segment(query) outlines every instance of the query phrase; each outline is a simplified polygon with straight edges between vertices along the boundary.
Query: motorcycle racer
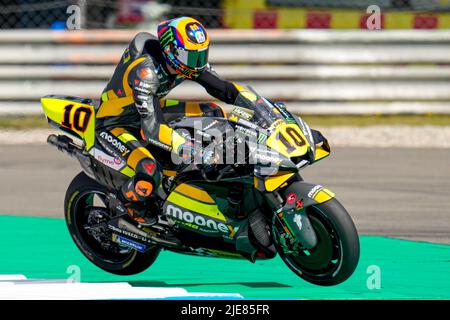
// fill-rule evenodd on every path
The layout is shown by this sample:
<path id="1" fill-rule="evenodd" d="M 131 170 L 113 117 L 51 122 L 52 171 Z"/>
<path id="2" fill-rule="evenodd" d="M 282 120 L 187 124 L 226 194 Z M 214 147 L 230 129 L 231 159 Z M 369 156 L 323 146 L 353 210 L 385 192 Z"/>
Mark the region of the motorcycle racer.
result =
<path id="1" fill-rule="evenodd" d="M 181 156 L 194 154 L 193 145 L 164 122 L 163 113 L 181 113 L 187 116 L 224 116 L 222 109 L 214 103 L 196 103 L 162 99 L 174 88 L 185 80 L 194 81 L 203 86 L 210 95 L 228 104 L 234 103 L 242 87 L 235 83 L 221 79 L 213 70 L 208 62 L 208 55 L 210 39 L 205 29 L 199 21 L 189 17 L 182 17 L 161 22 L 158 27 L 158 38 L 147 32 L 138 33 L 124 52 L 109 82 L 102 93 L 101 104 L 96 113 L 96 138 L 107 151 L 124 160 L 136 173 L 122 187 L 118 195 L 120 202 L 124 204 L 129 214 L 142 225 L 150 225 L 156 222 L 156 217 L 147 215 L 144 203 L 161 184 L 161 168 L 154 156 L 140 143 L 142 139 L 165 150 L 170 151 Z"/>

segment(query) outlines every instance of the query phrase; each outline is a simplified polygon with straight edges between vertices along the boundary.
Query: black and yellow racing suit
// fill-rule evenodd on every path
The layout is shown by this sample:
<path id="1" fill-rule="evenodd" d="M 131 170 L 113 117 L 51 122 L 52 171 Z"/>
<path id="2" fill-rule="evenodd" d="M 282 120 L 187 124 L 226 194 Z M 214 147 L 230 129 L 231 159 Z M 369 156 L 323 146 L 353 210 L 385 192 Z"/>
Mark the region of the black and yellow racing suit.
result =
<path id="1" fill-rule="evenodd" d="M 173 112 L 190 116 L 223 116 L 221 108 L 213 103 L 195 103 L 170 100 L 162 100 L 171 90 L 186 79 L 180 75 L 173 75 L 168 71 L 158 39 L 149 33 L 141 32 L 135 36 L 122 56 L 113 75 L 102 94 L 102 102 L 96 113 L 96 137 L 106 150 L 113 150 L 119 148 L 122 157 L 135 174 L 129 181 L 122 186 L 122 192 L 127 201 L 144 201 L 159 186 L 161 179 L 161 168 L 153 156 L 139 141 L 139 136 L 148 142 L 169 151 L 178 153 L 186 142 L 184 138 L 171 129 L 164 121 L 163 112 Z M 228 104 L 233 104 L 239 94 L 239 85 L 222 79 L 209 67 L 192 80 L 203 86 L 210 95 Z"/>

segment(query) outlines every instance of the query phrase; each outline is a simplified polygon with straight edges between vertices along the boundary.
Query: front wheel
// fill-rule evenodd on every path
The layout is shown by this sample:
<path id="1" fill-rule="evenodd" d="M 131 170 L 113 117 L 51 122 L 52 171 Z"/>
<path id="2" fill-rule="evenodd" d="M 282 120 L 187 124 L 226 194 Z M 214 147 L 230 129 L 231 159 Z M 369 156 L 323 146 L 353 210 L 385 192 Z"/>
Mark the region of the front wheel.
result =
<path id="1" fill-rule="evenodd" d="M 160 250 L 158 246 L 153 246 L 142 253 L 128 247 L 124 247 L 111 240 L 113 236 L 106 225 L 110 218 L 110 214 L 107 206 L 108 200 L 107 196 L 108 191 L 102 186 L 82 172 L 75 177 L 68 188 L 65 199 L 65 216 L 67 225 L 70 233 L 75 243 L 82 253 L 93 263 L 100 268 L 108 272 L 119 275 L 131 275 L 139 273 L 145 270 L 154 262 L 158 255 Z"/>
<path id="2" fill-rule="evenodd" d="M 277 250 L 283 260 L 292 271 L 305 280 L 314 284 L 324 286 L 336 285 L 343 282 L 351 276 L 356 268 L 359 260 L 360 250 L 359 238 L 353 222 L 351 218 L 345 209 L 335 198 L 321 204 L 311 206 L 306 209 L 307 213 L 318 239 L 317 245 L 313 248 L 309 250 L 286 250 L 280 245 L 279 233 L 275 232 L 277 246 Z"/>

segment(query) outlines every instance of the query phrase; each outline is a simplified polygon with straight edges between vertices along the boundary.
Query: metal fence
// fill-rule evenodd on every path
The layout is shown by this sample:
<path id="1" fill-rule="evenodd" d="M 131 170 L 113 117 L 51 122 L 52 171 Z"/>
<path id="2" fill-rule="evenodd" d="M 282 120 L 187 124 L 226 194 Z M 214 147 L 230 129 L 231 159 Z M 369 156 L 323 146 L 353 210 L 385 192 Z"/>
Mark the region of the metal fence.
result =
<path id="1" fill-rule="evenodd" d="M 367 28 L 367 19 L 374 14 L 378 14 L 381 29 L 423 29 L 450 28 L 450 0 L 216 0 L 97 0 L 0 0 L 0 29 L 30 28 L 61 29 L 128 28 L 141 28 L 152 27 L 161 20 L 182 15 L 187 15 L 197 18 L 209 28 L 278 28 L 282 29 L 303 28 L 335 28 L 342 29 Z"/>
<path id="2" fill-rule="evenodd" d="M 223 78 L 252 86 L 263 95 L 275 101 L 285 101 L 291 111 L 303 114 L 327 114 L 450 113 L 450 31 L 442 30 L 430 32 L 426 30 L 389 30 L 380 32 L 356 30 L 240 30 L 212 29 L 209 34 L 213 40 L 210 53 L 210 62 Z M 0 114 L 41 113 L 39 98 L 49 94 L 58 94 L 98 99 L 124 49 L 137 30 L 58 31 L 38 30 L 9 30 L 0 33 Z M 187 81 L 172 91 L 167 98 L 196 101 L 207 101 L 212 99 L 200 85 Z"/>

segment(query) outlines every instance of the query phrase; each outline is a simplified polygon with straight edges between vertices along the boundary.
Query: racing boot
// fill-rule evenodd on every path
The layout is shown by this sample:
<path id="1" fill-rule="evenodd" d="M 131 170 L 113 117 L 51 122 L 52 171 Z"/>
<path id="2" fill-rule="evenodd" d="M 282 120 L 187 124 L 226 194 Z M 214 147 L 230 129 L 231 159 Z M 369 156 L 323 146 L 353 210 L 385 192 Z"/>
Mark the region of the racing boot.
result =
<path id="1" fill-rule="evenodd" d="M 159 221 L 158 220 L 157 216 L 151 213 L 147 208 L 143 202 L 129 202 L 125 204 L 125 207 L 132 218 L 141 225 L 144 226 L 150 226 L 155 224 Z"/>
<path id="2" fill-rule="evenodd" d="M 121 189 L 118 193 L 117 197 L 124 206 L 130 216 L 138 223 L 143 226 L 150 226 L 156 224 L 158 220 L 157 216 L 153 213 L 149 209 L 146 205 L 146 200 L 148 200 L 153 191 L 153 187 L 152 183 L 144 180 L 139 180 L 135 182 L 135 179 L 131 179 L 129 182 L 124 184 Z"/>

